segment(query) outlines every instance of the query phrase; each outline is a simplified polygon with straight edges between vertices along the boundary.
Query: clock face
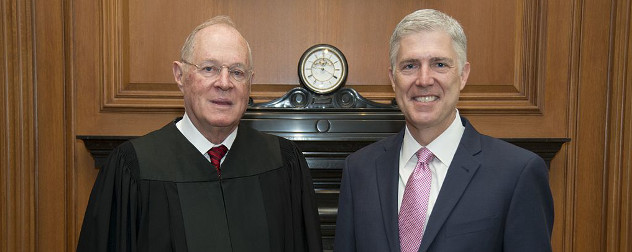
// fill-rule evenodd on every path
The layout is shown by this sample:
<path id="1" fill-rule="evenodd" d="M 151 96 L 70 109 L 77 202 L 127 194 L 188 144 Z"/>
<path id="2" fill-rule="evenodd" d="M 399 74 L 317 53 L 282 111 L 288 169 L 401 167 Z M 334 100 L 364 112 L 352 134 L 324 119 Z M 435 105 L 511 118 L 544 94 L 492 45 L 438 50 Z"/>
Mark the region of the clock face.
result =
<path id="1" fill-rule="evenodd" d="M 299 67 L 298 72 L 301 83 L 308 89 L 319 94 L 326 94 L 332 92 L 343 85 L 346 80 L 348 72 L 346 59 L 342 53 L 336 48 L 330 45 L 320 44 L 322 45 L 316 45 L 308 49 L 302 56 L 299 62 Z"/>

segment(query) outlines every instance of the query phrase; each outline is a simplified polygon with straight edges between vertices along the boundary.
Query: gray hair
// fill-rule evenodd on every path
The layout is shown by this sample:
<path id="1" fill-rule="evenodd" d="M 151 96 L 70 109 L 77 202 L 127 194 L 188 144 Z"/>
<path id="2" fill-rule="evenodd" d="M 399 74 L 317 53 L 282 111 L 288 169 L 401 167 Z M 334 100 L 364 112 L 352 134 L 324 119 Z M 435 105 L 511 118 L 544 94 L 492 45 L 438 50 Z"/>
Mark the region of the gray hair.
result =
<path id="1" fill-rule="evenodd" d="M 195 45 L 194 46 L 195 37 L 199 31 L 205 28 L 213 25 L 217 25 L 221 24 L 229 26 L 237 30 L 235 23 L 227 16 L 216 16 L 207 20 L 203 23 L 194 28 L 192 32 L 187 37 L 183 46 L 181 50 L 181 59 L 188 61 L 192 54 L 194 49 Z M 251 49 L 249 43 L 244 39 L 247 46 L 248 54 L 248 63 L 251 68 L 253 63 Z"/>
<path id="2" fill-rule="evenodd" d="M 390 49 L 389 54 L 392 67 L 394 71 L 400 44 L 402 37 L 412 34 L 427 31 L 444 31 L 451 37 L 453 46 L 457 56 L 459 74 L 462 73 L 463 68 L 467 59 L 467 40 L 463 29 L 459 23 L 454 19 L 446 14 L 436 10 L 430 9 L 420 9 L 404 17 L 396 27 L 390 39 Z"/>

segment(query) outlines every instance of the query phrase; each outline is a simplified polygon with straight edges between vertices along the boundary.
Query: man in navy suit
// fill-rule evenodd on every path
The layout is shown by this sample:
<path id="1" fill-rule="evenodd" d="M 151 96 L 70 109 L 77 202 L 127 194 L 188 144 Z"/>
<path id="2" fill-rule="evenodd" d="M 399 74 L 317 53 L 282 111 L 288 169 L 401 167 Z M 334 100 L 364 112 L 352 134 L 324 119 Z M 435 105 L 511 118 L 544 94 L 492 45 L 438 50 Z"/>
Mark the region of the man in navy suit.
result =
<path id="1" fill-rule="evenodd" d="M 500 140 L 478 133 L 466 118 L 461 117 L 456 107 L 460 92 L 466 84 L 471 67 L 466 58 L 466 38 L 462 28 L 456 20 L 436 10 L 419 10 L 405 17 L 397 26 L 391 38 L 389 75 L 397 102 L 406 119 L 406 126 L 398 134 L 370 145 L 349 156 L 343 171 L 335 239 L 335 251 L 485 251 L 551 251 L 550 239 L 553 225 L 553 202 L 548 180 L 548 169 L 543 159 L 533 153 Z"/>

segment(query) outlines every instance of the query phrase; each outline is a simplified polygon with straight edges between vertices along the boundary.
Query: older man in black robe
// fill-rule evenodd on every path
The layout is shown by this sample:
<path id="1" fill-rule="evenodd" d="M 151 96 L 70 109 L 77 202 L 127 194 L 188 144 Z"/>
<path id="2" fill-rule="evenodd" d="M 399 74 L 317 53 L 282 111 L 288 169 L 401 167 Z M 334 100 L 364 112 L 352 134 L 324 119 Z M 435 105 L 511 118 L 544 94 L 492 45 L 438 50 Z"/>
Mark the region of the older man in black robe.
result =
<path id="1" fill-rule="evenodd" d="M 209 20 L 195 28 L 184 43 L 180 60 L 173 63 L 174 77 L 184 96 L 185 114 L 162 128 L 147 135 L 124 143 L 113 151 L 105 166 L 101 168 L 90 197 L 82 228 L 77 251 L 322 251 L 320 227 L 312 182 L 308 167 L 302 154 L 292 142 L 282 138 L 265 134 L 238 124 L 247 107 L 253 74 L 250 47 L 229 18 L 220 16 Z"/>

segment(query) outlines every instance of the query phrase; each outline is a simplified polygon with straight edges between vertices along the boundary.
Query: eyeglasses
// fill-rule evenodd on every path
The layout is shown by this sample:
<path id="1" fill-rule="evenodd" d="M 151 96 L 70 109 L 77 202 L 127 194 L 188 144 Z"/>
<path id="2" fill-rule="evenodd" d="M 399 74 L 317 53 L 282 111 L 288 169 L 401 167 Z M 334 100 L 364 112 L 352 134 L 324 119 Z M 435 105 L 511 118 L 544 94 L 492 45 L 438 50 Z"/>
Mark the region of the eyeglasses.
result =
<path id="1" fill-rule="evenodd" d="M 239 65 L 229 66 L 221 65 L 217 65 L 212 62 L 206 62 L 200 65 L 194 64 L 189 62 L 185 60 L 181 60 L 181 62 L 195 67 L 200 74 L 204 77 L 208 79 L 215 79 L 219 77 L 223 68 L 227 68 L 229 75 L 234 82 L 239 83 L 244 83 L 248 81 L 251 76 L 252 70 L 243 68 Z"/>

